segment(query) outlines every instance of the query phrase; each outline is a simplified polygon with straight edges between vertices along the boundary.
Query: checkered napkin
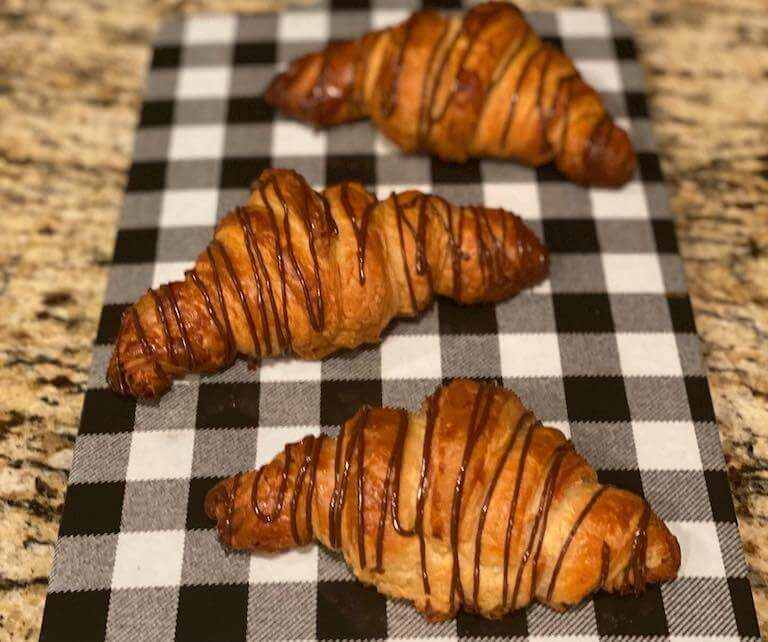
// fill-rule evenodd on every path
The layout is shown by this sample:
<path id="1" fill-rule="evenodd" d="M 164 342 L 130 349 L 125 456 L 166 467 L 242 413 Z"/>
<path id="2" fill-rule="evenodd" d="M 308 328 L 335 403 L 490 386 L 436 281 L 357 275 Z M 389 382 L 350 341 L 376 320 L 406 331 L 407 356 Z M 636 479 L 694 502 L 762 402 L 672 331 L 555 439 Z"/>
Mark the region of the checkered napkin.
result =
<path id="1" fill-rule="evenodd" d="M 450 164 L 423 156 L 404 157 L 364 122 L 319 133 L 278 116 L 258 97 L 266 82 L 291 59 L 334 38 L 346 38 L 402 20 L 413 9 L 382 0 L 379 7 L 341 6 L 273 15 L 194 17 L 165 26 L 157 36 L 75 453 L 45 611 L 42 639 L 75 641 L 437 638 L 532 637 L 543 639 L 577 635 L 584 638 L 715 636 L 755 640 L 759 635 L 713 411 L 647 111 L 641 72 L 629 30 L 606 13 L 584 9 L 529 16 L 540 33 L 565 49 L 631 135 L 640 159 L 638 175 L 621 190 L 585 189 L 568 183 L 549 166 L 536 170 L 500 160 Z M 516 391 L 544 422 L 561 428 L 599 471 L 600 480 L 643 494 L 682 542 L 681 578 L 633 598 L 601 594 L 562 615 L 539 605 L 494 622 L 463 613 L 451 622 L 428 625 L 408 604 L 385 597 L 355 581 L 339 556 L 314 546 L 274 557 L 224 554 L 203 511 L 204 493 L 223 477 L 266 463 L 286 443 L 309 433 L 331 433 L 362 404 L 415 407 L 444 380 L 458 376 L 491 378 Z M 186 378 L 156 404 L 120 398 L 107 389 L 104 374 L 122 311 L 148 288 L 180 276 L 211 237 L 215 218 L 246 199 L 249 181 L 269 166 L 294 168 L 317 186 L 355 178 L 382 196 L 412 186 L 463 203 L 483 203 L 515 210 L 544 238 L 552 253 L 551 280 L 499 305 L 459 307 L 443 299 L 417 320 L 395 322 L 380 345 L 340 354 L 320 362 L 274 360 L 250 372 L 242 361 L 218 375 Z"/>

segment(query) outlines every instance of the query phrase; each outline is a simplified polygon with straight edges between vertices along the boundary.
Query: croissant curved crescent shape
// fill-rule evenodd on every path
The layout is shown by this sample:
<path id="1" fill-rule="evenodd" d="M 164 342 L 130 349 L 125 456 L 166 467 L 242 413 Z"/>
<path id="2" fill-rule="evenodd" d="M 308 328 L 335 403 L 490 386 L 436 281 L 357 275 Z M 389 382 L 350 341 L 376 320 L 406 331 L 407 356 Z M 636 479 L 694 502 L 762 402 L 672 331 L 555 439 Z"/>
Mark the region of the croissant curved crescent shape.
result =
<path id="1" fill-rule="evenodd" d="M 538 601 L 558 609 L 577 603 L 596 590 L 639 593 L 648 584 L 674 578 L 681 562 L 678 542 L 641 496 L 600 484 L 594 471 L 559 430 L 542 426 L 510 390 L 460 379 L 436 391 L 416 414 L 388 408 L 363 408 L 344 425 L 338 438 L 308 436 L 299 443 L 289 444 L 272 462 L 255 471 L 238 474 L 217 484 L 205 498 L 205 511 L 217 524 L 218 537 L 226 548 L 253 551 L 281 551 L 316 540 L 333 549 L 340 549 L 356 577 L 385 594 L 411 601 L 429 619 L 451 618 L 460 607 L 493 618 Z"/>
<path id="2" fill-rule="evenodd" d="M 407 190 L 380 202 L 359 183 L 344 183 L 321 192 L 315 192 L 301 176 L 290 170 L 266 169 L 254 185 L 248 204 L 228 214 L 217 226 L 213 240 L 183 282 L 173 282 L 146 293 L 124 313 L 106 376 L 112 389 L 119 393 L 154 398 L 169 389 L 173 378 L 189 372 L 213 372 L 228 366 L 238 353 L 255 360 L 292 352 L 303 358 L 317 359 L 337 350 L 378 341 L 383 328 L 396 316 L 414 316 L 426 308 L 437 294 L 465 303 L 500 301 L 543 279 L 548 271 L 548 254 L 540 242 L 516 215 L 497 209 L 453 206 L 440 197 Z"/>
<path id="3" fill-rule="evenodd" d="M 539 38 L 516 6 L 501 1 L 477 5 L 462 17 L 444 17 L 430 10 L 417 11 L 401 25 L 369 33 L 356 40 L 330 43 L 325 49 L 299 58 L 271 82 L 264 96 L 268 102 L 297 119 L 324 127 L 367 117 L 405 152 L 426 151 L 447 160 L 461 162 L 470 157 L 512 158 L 535 167 L 553 160 L 560 171 L 576 183 L 609 186 L 622 185 L 633 173 L 637 160 L 626 132 L 615 125 L 596 91 L 584 81 L 567 55 Z"/>

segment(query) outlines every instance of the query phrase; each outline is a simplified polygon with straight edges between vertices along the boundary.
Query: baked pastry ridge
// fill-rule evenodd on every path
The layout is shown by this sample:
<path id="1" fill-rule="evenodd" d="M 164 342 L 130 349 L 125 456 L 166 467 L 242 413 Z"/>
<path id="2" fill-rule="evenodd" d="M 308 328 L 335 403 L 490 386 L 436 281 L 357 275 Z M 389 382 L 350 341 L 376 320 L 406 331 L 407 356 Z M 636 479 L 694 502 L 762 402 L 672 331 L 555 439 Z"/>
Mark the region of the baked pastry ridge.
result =
<path id="1" fill-rule="evenodd" d="M 252 551 L 281 551 L 317 540 L 329 548 L 340 550 L 356 577 L 385 594 L 409 600 L 430 620 L 451 618 L 460 607 L 493 619 L 537 601 L 559 609 L 575 604 L 599 589 L 617 593 L 640 592 L 649 584 L 675 577 L 680 564 L 679 543 L 642 497 L 599 483 L 595 472 L 559 430 L 542 426 L 510 390 L 469 380 L 457 380 L 433 393 L 416 414 L 389 408 L 363 408 L 343 425 L 339 438 L 309 436 L 291 445 L 261 469 L 235 475 L 217 484 L 206 496 L 205 511 L 217 524 L 218 535 L 225 548 Z"/>
<path id="2" fill-rule="evenodd" d="M 403 24 L 366 34 L 355 40 L 331 42 L 324 50 L 302 56 L 274 78 L 265 92 L 265 100 L 291 116 L 321 128 L 368 117 L 385 135 L 407 152 L 424 151 L 450 161 L 462 162 L 471 157 L 512 158 L 535 167 L 554 160 L 558 169 L 576 183 L 606 186 L 620 186 L 632 175 L 637 161 L 627 133 L 615 124 L 597 92 L 586 83 L 568 56 L 539 37 L 516 6 L 506 2 L 488 2 L 475 6 L 462 16 L 445 17 L 431 10 L 416 11 Z"/>
<path id="3" fill-rule="evenodd" d="M 266 169 L 254 184 L 249 202 L 226 215 L 217 225 L 213 239 L 184 279 L 149 291 L 125 311 L 107 372 L 108 383 L 115 392 L 153 398 L 168 390 L 174 378 L 189 372 L 215 372 L 230 364 L 239 353 L 253 360 L 291 353 L 313 360 L 336 351 L 378 341 L 382 331 L 395 316 L 415 316 L 429 305 L 435 295 L 447 296 L 462 304 L 500 301 L 543 279 L 548 271 L 548 254 L 533 232 L 515 215 L 499 209 L 454 206 L 442 198 L 413 191 L 400 192 L 380 201 L 358 183 L 348 182 L 317 192 L 294 170 Z"/>

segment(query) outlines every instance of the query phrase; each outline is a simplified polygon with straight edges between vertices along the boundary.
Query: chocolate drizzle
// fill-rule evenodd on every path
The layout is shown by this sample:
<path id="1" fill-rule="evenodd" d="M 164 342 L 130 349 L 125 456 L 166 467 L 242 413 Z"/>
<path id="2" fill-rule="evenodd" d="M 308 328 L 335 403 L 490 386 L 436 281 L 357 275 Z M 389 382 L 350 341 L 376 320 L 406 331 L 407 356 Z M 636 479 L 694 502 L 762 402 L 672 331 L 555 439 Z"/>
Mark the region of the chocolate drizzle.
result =
<path id="1" fill-rule="evenodd" d="M 526 569 L 530 563 L 530 592 L 525 601 L 534 600 L 539 579 L 539 563 L 563 463 L 573 448 L 570 442 L 562 443 L 550 453 L 544 477 L 538 484 L 538 499 L 530 530 L 523 536 L 526 543 L 521 553 L 511 593 L 508 581 L 511 551 L 511 534 L 518 520 L 517 511 L 528 457 L 534 434 L 541 425 L 530 412 L 523 412 L 508 435 L 492 476 L 486 482 L 475 535 L 471 601 L 464 593 L 459 552 L 464 494 L 471 462 L 495 406 L 497 387 L 483 384 L 476 389 L 466 427 L 466 438 L 454 481 L 450 514 L 449 545 L 452 559 L 449 589 L 449 609 L 451 613 L 463 605 L 470 609 L 478 609 L 483 537 L 488 512 L 500 479 L 521 436 L 525 435 L 520 446 L 504 542 L 502 612 L 516 608 Z M 384 411 L 394 413 L 382 424 L 378 412 L 365 407 L 343 426 L 336 442 L 333 464 L 334 483 L 328 506 L 328 538 L 330 547 L 337 549 L 343 547 L 344 513 L 352 477 L 356 485 L 356 513 L 357 557 L 361 571 L 368 568 L 369 555 L 366 549 L 366 512 L 377 508 L 366 507 L 367 428 L 393 430 L 393 438 L 379 500 L 375 536 L 375 562 L 370 569 L 373 573 L 384 573 L 384 543 L 389 517 L 393 532 L 402 537 L 418 537 L 425 611 L 430 612 L 431 587 L 426 552 L 426 529 L 427 499 L 430 492 L 431 460 L 443 391 L 441 387 L 427 400 L 418 485 L 416 491 L 414 524 L 408 529 L 400 520 L 400 489 L 406 439 L 410 423 L 406 410 Z M 281 467 L 273 482 L 278 487 L 268 493 L 274 497 L 269 510 L 258 503 L 259 489 L 265 466 L 255 473 L 250 491 L 250 507 L 261 522 L 270 524 L 278 520 L 286 507 L 291 474 L 296 474 L 288 508 L 292 541 L 297 544 L 307 544 L 314 536 L 312 521 L 313 499 L 320 457 L 326 437 L 309 435 L 299 443 L 286 445 Z M 633 535 L 631 553 L 624 571 L 623 586 L 639 591 L 645 585 L 647 533 L 651 512 L 645 501 Z M 566 534 L 554 564 L 545 599 L 551 602 L 564 561 L 580 528 L 608 488 L 601 486 L 593 492 Z M 227 499 L 221 533 L 226 547 L 232 547 L 234 509 L 241 478 L 239 473 L 234 479 Z M 602 541 L 600 575 L 596 590 L 605 585 L 610 567 L 610 547 Z M 303 496 L 305 533 L 301 534 L 297 518 Z"/>
<path id="2" fill-rule="evenodd" d="M 464 601 L 464 595 L 461 580 L 461 574 L 459 562 L 459 545 L 458 541 L 462 499 L 467 468 L 475 446 L 489 417 L 491 407 L 494 401 L 495 391 L 493 386 L 481 385 L 479 392 L 476 394 L 467 431 L 467 437 L 461 463 L 458 469 L 451 511 L 450 543 L 452 550 L 452 564 L 450 586 L 450 603 L 449 610 L 453 613 L 455 595 L 458 591 L 460 603 Z"/>
<path id="3" fill-rule="evenodd" d="M 380 108 L 383 116 L 386 118 L 392 115 L 396 106 L 399 81 L 404 61 L 407 46 L 410 39 L 412 27 L 417 14 L 412 14 L 405 23 L 403 36 L 399 47 L 397 56 L 394 57 L 391 73 L 391 79 L 389 91 L 387 95 L 382 97 Z"/>
<path id="4" fill-rule="evenodd" d="M 481 507 L 475 541 L 475 552 L 473 574 L 473 582 L 472 605 L 477 606 L 479 592 L 482 543 L 482 537 L 489 507 L 496 487 L 522 427 L 533 418 L 533 414 L 527 411 L 520 416 L 520 417 L 508 441 L 504 451 L 496 467 Z M 505 578 L 508 564 L 505 563 Z"/>
<path id="5" fill-rule="evenodd" d="M 358 260 L 358 278 L 361 285 L 365 285 L 365 255 L 367 239 L 367 234 L 370 216 L 374 208 L 378 203 L 375 199 L 366 205 L 358 222 L 354 208 L 349 199 L 349 187 L 350 183 L 346 182 L 341 185 L 340 198 L 343 208 L 353 230 L 356 239 Z"/>
<path id="6" fill-rule="evenodd" d="M 602 485 L 591 497 L 578 516 L 566 537 L 560 551 L 553 569 L 549 587 L 546 596 L 548 602 L 551 600 L 562 565 L 573 538 L 581 525 L 600 497 L 608 488 Z"/>

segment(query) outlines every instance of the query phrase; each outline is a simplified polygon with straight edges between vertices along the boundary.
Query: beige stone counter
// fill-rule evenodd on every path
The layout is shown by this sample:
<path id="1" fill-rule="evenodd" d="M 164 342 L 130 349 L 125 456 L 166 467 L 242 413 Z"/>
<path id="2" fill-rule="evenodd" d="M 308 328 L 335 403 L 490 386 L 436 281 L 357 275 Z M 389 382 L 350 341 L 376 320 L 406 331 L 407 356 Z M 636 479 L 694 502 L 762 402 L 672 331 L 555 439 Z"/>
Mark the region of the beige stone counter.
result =
<path id="1" fill-rule="evenodd" d="M 3 0 L 0 9 L 0 349 L 0 640 L 36 639 L 77 424 L 124 184 L 152 33 L 162 19 L 184 12 L 258 9 L 258 0 L 111 1 L 99 0 Z M 609 7 L 635 28 L 650 88 L 652 116 L 660 146 L 693 298 L 697 326 L 703 338 L 712 389 L 764 636 L 768 635 L 768 45 L 768 11 L 764 0 L 661 0 L 593 1 L 587 4 Z M 522 2 L 525 8 L 552 9 L 567 3 L 549 0 Z"/>

